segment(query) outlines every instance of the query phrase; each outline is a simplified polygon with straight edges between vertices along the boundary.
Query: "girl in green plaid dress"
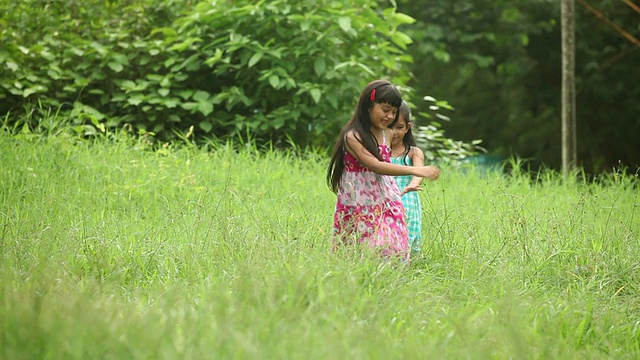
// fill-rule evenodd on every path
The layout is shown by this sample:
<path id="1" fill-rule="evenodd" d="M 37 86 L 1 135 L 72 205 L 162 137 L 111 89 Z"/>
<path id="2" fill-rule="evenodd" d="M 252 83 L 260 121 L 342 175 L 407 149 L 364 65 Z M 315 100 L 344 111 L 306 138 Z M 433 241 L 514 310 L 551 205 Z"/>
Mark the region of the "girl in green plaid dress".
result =
<path id="1" fill-rule="evenodd" d="M 398 119 L 389 126 L 394 130 L 394 135 L 391 142 L 391 163 L 408 166 L 424 166 L 424 152 L 417 146 L 411 130 L 411 114 L 410 109 L 407 103 L 403 101 L 400 106 Z M 406 223 L 409 234 L 409 245 L 413 253 L 420 251 L 421 245 L 421 233 L 422 229 L 421 212 L 421 203 L 418 195 L 418 191 L 422 190 L 421 186 L 423 178 L 407 175 L 403 176 L 393 176 L 402 194 L 401 199 L 405 209 Z"/>

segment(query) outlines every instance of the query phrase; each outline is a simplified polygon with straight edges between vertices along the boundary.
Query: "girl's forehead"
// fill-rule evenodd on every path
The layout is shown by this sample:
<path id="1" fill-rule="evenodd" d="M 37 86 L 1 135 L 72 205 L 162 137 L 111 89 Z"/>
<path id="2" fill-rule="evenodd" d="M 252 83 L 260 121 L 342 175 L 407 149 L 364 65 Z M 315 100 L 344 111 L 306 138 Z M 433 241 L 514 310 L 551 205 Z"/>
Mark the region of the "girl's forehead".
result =
<path id="1" fill-rule="evenodd" d="M 409 125 L 405 117 L 401 114 L 399 114 L 397 122 L 397 124 L 408 125 Z"/>
<path id="2" fill-rule="evenodd" d="M 398 107 L 394 106 L 390 103 L 385 101 L 377 103 L 380 104 L 382 106 L 387 106 L 391 107 L 395 109 L 398 109 Z"/>

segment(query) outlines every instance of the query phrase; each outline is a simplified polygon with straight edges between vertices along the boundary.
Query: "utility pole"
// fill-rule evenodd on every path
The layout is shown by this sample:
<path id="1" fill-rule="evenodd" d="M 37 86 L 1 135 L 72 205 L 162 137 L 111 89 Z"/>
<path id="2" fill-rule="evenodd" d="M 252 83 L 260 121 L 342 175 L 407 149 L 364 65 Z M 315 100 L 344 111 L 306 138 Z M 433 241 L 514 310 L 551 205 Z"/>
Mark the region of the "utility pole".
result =
<path id="1" fill-rule="evenodd" d="M 562 69 L 562 171 L 565 177 L 575 168 L 577 163 L 576 120 L 575 85 L 575 13 L 574 0 L 562 0 L 561 5 Z"/>

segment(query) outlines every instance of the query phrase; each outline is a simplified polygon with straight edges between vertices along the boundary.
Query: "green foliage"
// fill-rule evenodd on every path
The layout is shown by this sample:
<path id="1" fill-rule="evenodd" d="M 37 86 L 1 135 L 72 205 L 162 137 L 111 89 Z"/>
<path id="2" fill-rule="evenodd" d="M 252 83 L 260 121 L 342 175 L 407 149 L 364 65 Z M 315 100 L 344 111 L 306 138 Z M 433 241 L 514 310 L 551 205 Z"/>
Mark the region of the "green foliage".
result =
<path id="1" fill-rule="evenodd" d="M 71 119 L 69 126 L 86 136 L 95 136 L 108 130 L 131 126 L 139 133 L 165 140 L 186 133 L 201 142 L 206 138 L 244 138 L 266 144 L 327 148 L 333 144 L 335 135 L 350 116 L 362 86 L 373 78 L 388 78 L 400 85 L 408 98 L 413 97 L 413 89 L 405 85 L 411 76 L 408 67 L 413 58 L 405 53 L 412 40 L 398 28 L 414 22 L 413 17 L 365 0 L 300 2 L 296 1 L 230 1 L 198 2 L 183 0 L 107 2 L 96 0 L 77 0 L 72 2 L 29 0 L 20 2 L 0 1 L 4 16 L 0 26 L 0 99 L 0 112 L 9 119 L 35 129 L 50 120 L 54 112 L 57 119 Z"/>
<path id="2" fill-rule="evenodd" d="M 412 59 L 403 51 L 412 40 L 397 28 L 414 20 L 410 17 L 368 1 L 358 0 L 347 2 L 323 1 L 309 2 L 287 1 L 218 1 L 210 2 L 137 0 L 122 3 L 93 0 L 78 0 L 71 3 L 35 0 L 18 2 L 2 0 L 0 8 L 4 14 L 0 42 L 2 113 L 20 114 L 20 107 L 27 107 L 27 112 L 54 109 L 70 116 L 75 125 L 101 123 L 108 127 L 119 127 L 127 123 L 167 139 L 175 130 L 184 131 L 193 126 L 197 134 L 218 137 L 249 133 L 260 141 L 282 142 L 291 137 L 300 146 L 318 145 L 326 146 L 349 116 L 361 87 L 372 78 L 392 78 L 401 85 L 408 79 L 405 65 Z"/>
<path id="3" fill-rule="evenodd" d="M 214 129 L 217 136 L 249 132 L 259 140 L 284 141 L 288 134 L 301 146 L 316 145 L 326 146 L 331 141 L 338 128 L 347 120 L 362 86 L 371 79 L 402 74 L 403 64 L 412 60 L 401 51 L 411 40 L 397 30 L 397 26 L 410 22 L 411 18 L 395 12 L 393 8 L 379 9 L 375 3 L 359 0 L 347 2 L 323 1 L 308 2 L 280 1 L 243 1 L 200 3 L 190 13 L 174 22 L 172 30 L 164 29 L 163 47 L 167 48 L 169 56 L 182 59 L 192 59 L 193 69 L 182 83 L 199 89 L 201 96 L 200 100 L 211 104 L 194 123 L 200 131 L 209 132 Z M 181 102 L 181 107 L 199 107 L 195 102 Z M 171 91 L 180 91 L 181 84 L 173 82 Z"/>
<path id="4" fill-rule="evenodd" d="M 464 160 L 481 152 L 487 151 L 479 145 L 483 140 L 477 139 L 468 142 L 458 141 L 446 137 L 441 127 L 441 121 L 451 121 L 450 117 L 444 114 L 447 111 L 452 111 L 455 109 L 446 101 L 442 100 L 438 100 L 430 96 L 426 96 L 422 99 L 427 103 L 427 111 L 422 111 L 412 117 L 413 121 L 418 124 L 414 134 L 418 146 L 424 151 L 425 157 L 425 161 L 428 163 L 438 162 L 444 164 L 458 166 L 462 164 Z"/>
<path id="5" fill-rule="evenodd" d="M 485 0 L 462 1 L 432 0 L 427 7 L 420 2 L 401 0 L 398 9 L 416 18 L 416 23 L 404 29 L 415 41 L 407 50 L 415 59 L 411 69 L 417 76 L 409 83 L 419 93 L 446 99 L 457 106 L 456 121 L 441 124 L 448 135 L 466 141 L 481 138 L 489 153 L 507 157 L 515 155 L 528 159 L 534 168 L 561 168 L 561 81 L 560 6 L 558 1 L 540 0 L 493 1 Z M 576 2 L 576 81 L 578 160 L 588 173 L 599 173 L 619 166 L 640 167 L 637 135 L 640 131 L 637 115 L 640 111 L 640 88 L 634 84 L 640 76 L 640 53 L 638 47 L 586 9 L 581 2 Z M 638 31 L 638 13 L 624 1 L 610 0 L 587 1 L 616 25 L 637 37 Z"/>
<path id="6" fill-rule="evenodd" d="M 160 68 L 154 56 L 159 54 L 158 43 L 147 39 L 154 23 L 170 21 L 179 12 L 175 1 L 156 2 L 145 0 L 118 2 L 91 0 L 74 1 L 70 3 L 62 1 L 1 1 L 0 6 L 4 15 L 0 41 L 0 60 L 4 67 L 0 81 L 2 112 L 20 113 L 21 108 L 26 108 L 26 112 L 55 109 L 70 116 L 76 125 L 100 122 L 112 127 L 139 120 L 142 128 L 152 124 L 153 130 L 161 131 L 164 127 L 161 121 L 173 119 L 168 110 L 173 105 L 159 96 L 153 101 L 157 106 L 150 108 L 140 106 L 139 95 L 136 90 L 149 88 L 161 93 L 161 87 L 167 80 L 162 76 L 152 76 Z M 34 115 L 35 122 L 40 119 Z"/>
<path id="7" fill-rule="evenodd" d="M 442 123 L 442 129 L 457 134 L 456 138 L 471 142 L 479 138 L 483 140 L 483 145 L 489 152 L 506 158 L 514 151 L 525 156 L 539 155 L 524 152 L 524 148 L 530 144 L 531 139 L 536 138 L 543 132 L 559 129 L 559 119 L 555 127 L 548 117 L 534 116 L 522 104 L 527 104 L 533 91 L 524 88 L 523 77 L 535 66 L 525 54 L 531 37 L 552 28 L 555 23 L 552 18 L 541 14 L 541 9 L 556 6 L 547 0 L 490 1 L 486 0 L 464 1 L 445 1 L 435 0 L 427 7 L 418 6 L 415 2 L 402 1 L 399 8 L 415 17 L 419 21 L 406 32 L 415 39 L 415 45 L 408 49 L 416 60 L 412 70 L 420 75 L 411 84 L 417 92 L 428 93 L 456 104 L 456 121 Z M 548 149 L 552 152 L 559 150 L 548 138 L 542 146 L 536 146 L 535 150 Z M 546 61 L 551 66 L 559 66 L 560 58 Z"/>

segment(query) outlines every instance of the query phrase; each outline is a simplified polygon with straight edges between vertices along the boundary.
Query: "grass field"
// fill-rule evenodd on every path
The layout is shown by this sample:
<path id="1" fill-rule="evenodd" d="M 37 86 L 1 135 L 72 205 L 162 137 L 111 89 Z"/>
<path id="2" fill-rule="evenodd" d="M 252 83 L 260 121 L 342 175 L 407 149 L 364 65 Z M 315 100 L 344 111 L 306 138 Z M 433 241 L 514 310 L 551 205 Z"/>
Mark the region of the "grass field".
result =
<path id="1" fill-rule="evenodd" d="M 516 169 L 511 175 L 444 169 L 439 181 L 426 184 L 423 194 L 423 250 L 407 268 L 348 251 L 330 252 L 330 231 L 335 198 L 324 182 L 327 158 L 312 154 L 297 155 L 248 147 L 236 152 L 228 145 L 168 145 L 154 151 L 143 141 L 120 136 L 88 143 L 62 133 L 56 136 L 0 135 L 0 359 L 511 359 L 636 359 L 640 357 L 640 197 L 635 175 L 609 175 L 592 184 L 547 173 L 534 182 Z"/>

